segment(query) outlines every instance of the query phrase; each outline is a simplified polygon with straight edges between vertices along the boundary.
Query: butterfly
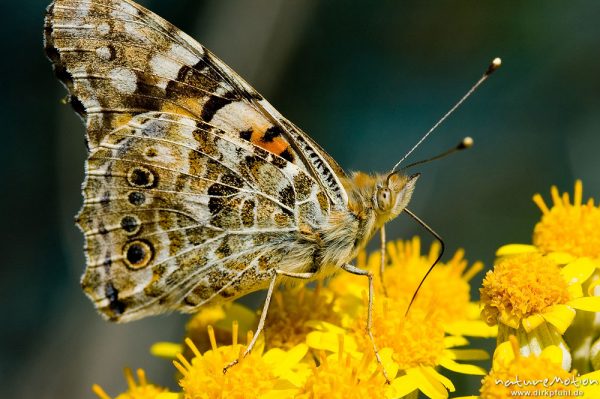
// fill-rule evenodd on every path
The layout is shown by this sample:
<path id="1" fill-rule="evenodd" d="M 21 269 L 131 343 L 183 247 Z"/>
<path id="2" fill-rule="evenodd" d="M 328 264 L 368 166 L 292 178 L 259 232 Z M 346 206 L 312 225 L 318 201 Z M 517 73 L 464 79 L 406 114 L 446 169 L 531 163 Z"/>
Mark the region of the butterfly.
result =
<path id="1" fill-rule="evenodd" d="M 267 298 L 255 338 L 262 329 L 273 289 L 280 281 L 320 278 L 341 270 L 368 277 L 370 284 L 369 299 L 373 299 L 373 273 L 353 267 L 350 262 L 378 231 L 407 208 L 419 174 L 408 176 L 396 171 L 383 174 L 347 173 L 309 136 L 282 115 L 238 75 L 202 45 L 154 13 L 129 0 L 56 0 L 48 7 L 45 22 L 45 49 L 56 74 L 69 91 L 69 102 L 85 122 L 88 153 L 83 191 L 84 201 L 76 220 L 85 237 L 86 268 L 80 284 L 101 314 L 110 321 L 125 322 L 170 311 L 194 312 L 206 304 L 232 300 L 254 291 L 267 288 Z M 372 339 L 369 314 L 368 332 Z"/>

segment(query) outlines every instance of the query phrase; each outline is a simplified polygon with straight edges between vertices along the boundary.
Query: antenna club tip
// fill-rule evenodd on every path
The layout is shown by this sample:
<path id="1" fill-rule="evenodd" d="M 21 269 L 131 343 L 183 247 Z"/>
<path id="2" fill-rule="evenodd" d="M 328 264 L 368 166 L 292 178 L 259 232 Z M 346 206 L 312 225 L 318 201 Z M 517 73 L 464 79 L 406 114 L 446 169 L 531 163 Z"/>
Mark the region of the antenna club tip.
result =
<path id="1" fill-rule="evenodd" d="M 460 147 L 465 149 L 470 148 L 473 146 L 474 142 L 473 138 L 468 136 L 464 138 L 463 137 L 462 143 L 461 141 Z"/>
<path id="2" fill-rule="evenodd" d="M 493 59 L 488 68 L 486 72 L 486 75 L 489 75 L 495 71 L 501 66 L 502 62 L 501 58 L 497 57 Z"/>

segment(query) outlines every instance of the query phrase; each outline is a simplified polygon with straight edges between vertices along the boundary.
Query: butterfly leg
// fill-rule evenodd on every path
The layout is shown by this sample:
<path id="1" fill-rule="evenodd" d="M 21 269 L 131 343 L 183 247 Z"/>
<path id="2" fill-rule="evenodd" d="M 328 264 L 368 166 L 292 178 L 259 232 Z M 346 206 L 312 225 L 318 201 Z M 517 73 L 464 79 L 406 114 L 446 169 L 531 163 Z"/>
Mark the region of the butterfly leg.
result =
<path id="1" fill-rule="evenodd" d="M 372 315 L 374 292 L 374 277 L 373 272 L 360 269 L 354 266 L 349 264 L 342 265 L 342 269 L 352 274 L 361 276 L 365 276 L 368 278 L 369 282 L 368 309 L 367 318 L 367 324 L 366 331 L 372 343 L 373 349 L 377 362 L 381 365 L 386 382 L 389 384 L 390 380 L 387 375 L 386 371 L 384 367 L 376 344 L 372 332 Z"/>
<path id="2" fill-rule="evenodd" d="M 268 288 L 266 297 L 260 319 L 256 331 L 242 356 L 243 357 L 247 356 L 251 351 L 255 345 L 260 334 L 263 330 L 272 296 L 276 285 L 277 279 L 280 276 L 284 276 L 292 278 L 303 279 L 308 280 L 313 278 L 316 273 L 296 273 L 279 270 L 274 270 L 272 279 Z M 225 374 L 229 368 L 239 363 L 240 359 L 239 357 L 226 365 L 223 370 Z"/>
<path id="3" fill-rule="evenodd" d="M 384 281 L 384 272 L 386 257 L 385 259 L 386 253 L 386 240 L 385 225 L 382 225 L 380 232 L 380 251 L 381 255 L 380 260 L 381 258 L 380 269 L 380 280 L 383 292 L 386 297 L 388 297 L 386 287 Z"/>

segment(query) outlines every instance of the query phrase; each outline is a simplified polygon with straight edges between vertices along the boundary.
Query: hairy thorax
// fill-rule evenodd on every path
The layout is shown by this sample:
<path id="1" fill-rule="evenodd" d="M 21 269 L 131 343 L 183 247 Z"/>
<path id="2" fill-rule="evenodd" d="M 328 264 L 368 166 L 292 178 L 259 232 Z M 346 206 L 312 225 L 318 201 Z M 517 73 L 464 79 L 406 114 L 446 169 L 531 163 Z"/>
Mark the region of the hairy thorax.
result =
<path id="1" fill-rule="evenodd" d="M 343 264 L 351 262 L 365 246 L 383 222 L 373 207 L 372 198 L 378 177 L 361 173 L 357 173 L 342 181 L 348 195 L 348 207 L 344 209 L 333 210 L 328 217 L 327 222 L 320 234 L 318 268 L 321 275 L 328 274 L 338 271 Z"/>

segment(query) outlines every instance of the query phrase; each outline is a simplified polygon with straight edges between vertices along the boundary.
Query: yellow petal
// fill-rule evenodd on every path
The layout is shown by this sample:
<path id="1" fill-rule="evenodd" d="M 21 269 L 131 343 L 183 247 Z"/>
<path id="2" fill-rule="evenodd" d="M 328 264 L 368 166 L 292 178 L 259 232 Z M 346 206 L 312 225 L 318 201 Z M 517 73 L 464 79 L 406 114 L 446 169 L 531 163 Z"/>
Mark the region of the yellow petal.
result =
<path id="1" fill-rule="evenodd" d="M 387 347 L 380 350 L 379 351 L 381 362 L 387 374 L 390 378 L 398 374 L 399 367 L 397 363 L 393 358 L 394 352 L 392 348 L 387 348 Z"/>
<path id="2" fill-rule="evenodd" d="M 600 370 L 592 372 L 583 375 L 579 377 L 580 385 L 576 388 L 584 392 L 582 398 L 600 398 Z"/>
<path id="3" fill-rule="evenodd" d="M 469 364 L 462 364 L 455 361 L 447 357 L 442 357 L 439 362 L 441 366 L 447 369 L 458 373 L 474 375 L 483 375 L 488 374 L 486 370 L 478 366 Z"/>
<path id="4" fill-rule="evenodd" d="M 520 323 L 521 320 L 517 317 L 514 316 L 509 312 L 504 309 L 502 309 L 498 318 L 499 322 L 508 326 L 512 328 L 516 329 L 519 327 Z"/>
<path id="5" fill-rule="evenodd" d="M 178 354 L 183 352 L 183 347 L 181 344 L 170 342 L 157 342 L 152 345 L 150 349 L 150 353 L 155 356 L 168 359 L 176 359 Z"/>
<path id="6" fill-rule="evenodd" d="M 588 295 L 590 296 L 592 296 L 596 295 L 596 291 L 595 293 L 596 288 L 600 286 L 600 279 L 597 280 L 589 284 L 588 289 Z"/>
<path id="7" fill-rule="evenodd" d="M 593 312 L 600 312 L 600 297 L 594 296 L 590 297 L 582 297 L 574 299 L 568 302 L 568 305 L 576 309 L 581 310 Z"/>
<path id="8" fill-rule="evenodd" d="M 522 324 L 525 331 L 529 333 L 530 332 L 539 326 L 545 321 L 543 316 L 540 314 L 535 314 L 527 317 L 522 320 Z"/>
<path id="9" fill-rule="evenodd" d="M 567 264 L 577 258 L 574 257 L 574 256 L 568 253 L 562 252 L 552 252 L 545 256 L 555 263 L 559 265 L 563 265 Z"/>
<path id="10" fill-rule="evenodd" d="M 546 321 L 556 327 L 559 332 L 563 335 L 566 330 L 571 324 L 576 314 L 575 310 L 569 306 L 559 304 L 547 307 L 541 315 Z"/>
<path id="11" fill-rule="evenodd" d="M 450 379 L 444 376 L 435 370 L 435 368 L 431 367 L 421 367 L 423 374 L 427 376 L 430 380 L 435 380 L 441 382 L 450 392 L 454 392 L 455 391 L 455 387 Z"/>
<path id="12" fill-rule="evenodd" d="M 343 328 L 327 322 L 315 320 L 310 320 L 305 323 L 306 326 L 313 328 L 318 331 L 320 331 L 338 334 L 344 334 L 347 332 Z"/>
<path id="13" fill-rule="evenodd" d="M 181 395 L 177 393 L 167 392 L 160 392 L 162 393 L 158 393 L 155 397 L 155 399 L 179 399 L 183 397 Z"/>
<path id="14" fill-rule="evenodd" d="M 423 373 L 422 368 L 411 368 L 406 370 L 407 375 L 413 378 L 420 391 L 431 399 L 444 399 L 448 398 L 448 393 L 446 389 L 442 383 L 434 379 L 429 377 L 427 374 Z"/>
<path id="15" fill-rule="evenodd" d="M 563 350 L 558 347 L 559 346 L 554 345 L 550 345 L 542 350 L 542 352 L 540 355 L 541 358 L 544 358 L 556 364 L 561 365 L 563 360 Z"/>
<path id="16" fill-rule="evenodd" d="M 448 357 L 454 360 L 484 360 L 489 359 L 489 354 L 485 350 L 475 349 L 449 349 L 445 351 L 450 355 Z"/>
<path id="17" fill-rule="evenodd" d="M 499 257 L 526 253 L 539 252 L 536 246 L 525 244 L 508 244 L 500 247 L 496 252 L 496 256 Z"/>
<path id="18" fill-rule="evenodd" d="M 306 338 L 306 344 L 313 349 L 326 350 L 336 353 L 339 351 L 339 334 L 328 332 L 313 331 L 308 334 Z M 357 353 L 357 344 L 353 337 L 344 334 L 344 352 L 353 354 Z"/>
<path id="19" fill-rule="evenodd" d="M 567 287 L 567 290 L 571 299 L 578 298 L 583 296 L 583 290 L 581 285 L 579 284 L 572 284 Z"/>
<path id="20" fill-rule="evenodd" d="M 590 259 L 586 258 L 580 258 L 576 260 L 567 264 L 561 269 L 561 273 L 569 285 L 577 283 L 577 284 L 581 284 L 587 280 L 592 274 L 596 268 L 594 263 Z"/>
<path id="21" fill-rule="evenodd" d="M 271 349 L 263 355 L 263 358 L 267 363 L 275 365 L 276 369 L 282 368 L 288 369 L 300 362 L 304 357 L 308 350 L 308 346 L 305 344 L 299 344 L 294 347 L 287 352 L 279 348 L 275 348 Z"/>
<path id="22" fill-rule="evenodd" d="M 515 355 L 511 341 L 506 341 L 497 346 L 494 352 L 493 359 L 493 369 L 500 369 L 503 365 L 511 363 L 515 359 Z"/>
<path id="23" fill-rule="evenodd" d="M 485 338 L 496 337 L 498 329 L 497 325 L 493 326 L 488 326 L 485 322 L 477 320 L 471 320 L 469 321 L 462 321 L 454 322 L 445 326 L 445 331 L 450 334 L 455 335 L 459 335 L 464 334 L 473 337 L 481 337 Z"/>
<path id="24" fill-rule="evenodd" d="M 445 348 L 464 346 L 469 344 L 469 341 L 465 338 L 461 336 L 447 336 L 445 337 L 444 338 L 444 344 Z"/>
<path id="25" fill-rule="evenodd" d="M 404 375 L 400 377 L 395 379 L 391 383 L 389 390 L 386 391 L 386 398 L 401 398 L 413 392 L 418 389 L 415 379 L 408 375 Z"/>

